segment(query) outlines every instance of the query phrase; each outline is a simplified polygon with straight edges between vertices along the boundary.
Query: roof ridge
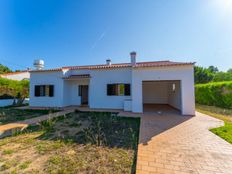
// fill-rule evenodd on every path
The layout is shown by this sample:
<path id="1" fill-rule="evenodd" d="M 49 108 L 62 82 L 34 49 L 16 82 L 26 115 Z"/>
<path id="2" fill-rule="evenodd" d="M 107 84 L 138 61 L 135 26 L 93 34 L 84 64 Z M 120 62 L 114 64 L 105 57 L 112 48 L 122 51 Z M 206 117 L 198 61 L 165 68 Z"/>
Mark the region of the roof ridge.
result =
<path id="1" fill-rule="evenodd" d="M 68 66 L 61 67 L 64 68 L 77 67 L 85 67 L 98 66 L 110 66 L 106 64 L 96 64 L 94 65 L 80 65 Z M 131 64 L 129 63 L 112 63 L 111 66 L 114 65 L 128 64 Z"/>
<path id="2" fill-rule="evenodd" d="M 94 65 L 80 65 L 68 66 L 64 66 L 61 68 L 68 69 L 66 68 L 79 67 L 85 67 L 100 66 L 110 66 L 106 64 L 96 64 Z M 137 62 L 135 62 L 140 64 L 141 63 L 154 63 L 158 62 L 156 63 L 163 62 L 171 62 L 168 60 L 162 60 L 160 61 L 149 61 Z M 112 63 L 111 66 L 114 65 L 129 65 L 132 63 L 128 62 L 126 63 Z"/>

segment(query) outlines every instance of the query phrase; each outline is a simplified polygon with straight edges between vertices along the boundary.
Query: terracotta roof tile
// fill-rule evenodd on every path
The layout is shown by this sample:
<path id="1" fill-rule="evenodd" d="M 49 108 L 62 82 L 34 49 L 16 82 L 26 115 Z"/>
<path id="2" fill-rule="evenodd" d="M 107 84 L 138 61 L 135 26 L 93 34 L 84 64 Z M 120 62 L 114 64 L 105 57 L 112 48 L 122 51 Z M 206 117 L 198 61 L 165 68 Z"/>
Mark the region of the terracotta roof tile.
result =
<path id="1" fill-rule="evenodd" d="M 178 66 L 193 65 L 196 63 L 194 62 L 181 62 L 163 61 L 153 61 L 151 62 L 137 62 L 136 65 L 132 66 L 131 63 L 122 63 L 107 65 L 106 64 L 94 65 L 76 66 L 68 66 L 60 68 L 49 69 L 41 70 L 32 70 L 29 72 L 40 72 L 55 71 L 59 71 L 67 69 L 73 70 L 90 69 L 104 69 L 119 68 L 134 67 L 132 68 L 147 67 L 156 67 L 173 66 Z"/>
<path id="2" fill-rule="evenodd" d="M 152 67 L 169 66 L 175 66 L 187 65 L 191 65 L 195 64 L 191 62 L 182 63 L 184 62 L 179 62 L 163 61 L 155 61 L 151 62 L 137 62 L 135 66 L 134 65 L 133 67 Z M 105 65 L 107 64 L 97 65 L 81 66 L 73 66 L 64 67 L 62 68 L 72 69 L 70 70 L 83 69 L 102 69 L 115 68 L 119 68 L 132 67 L 132 64 L 131 66 L 131 63 L 120 63 L 122 64 L 117 64 Z"/>
<path id="3" fill-rule="evenodd" d="M 28 70 L 22 70 L 24 71 L 13 72 L 2 74 L 0 74 L 0 76 L 5 76 L 19 74 L 29 72 Z"/>
<path id="4" fill-rule="evenodd" d="M 196 63 L 192 62 L 178 62 L 164 61 L 160 61 L 158 62 L 139 62 L 134 66 L 137 67 L 155 67 L 170 66 L 176 66 L 189 65 L 193 65 Z"/>

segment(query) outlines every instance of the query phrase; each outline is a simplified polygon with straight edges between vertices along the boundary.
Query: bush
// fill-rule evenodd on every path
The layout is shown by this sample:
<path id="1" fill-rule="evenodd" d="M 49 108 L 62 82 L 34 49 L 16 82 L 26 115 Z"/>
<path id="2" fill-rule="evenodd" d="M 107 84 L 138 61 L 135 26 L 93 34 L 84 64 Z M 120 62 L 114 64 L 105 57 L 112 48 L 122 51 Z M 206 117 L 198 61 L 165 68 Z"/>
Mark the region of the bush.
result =
<path id="1" fill-rule="evenodd" d="M 0 99 L 13 99 L 15 98 L 11 95 L 6 94 L 2 94 L 1 96 L 0 94 Z"/>
<path id="2" fill-rule="evenodd" d="M 18 104 L 19 104 L 23 103 L 24 99 L 29 96 L 29 82 L 28 80 L 24 80 L 20 81 L 13 80 L 2 78 L 0 76 L 0 99 L 12 99 L 10 98 L 18 99 Z"/>
<path id="3" fill-rule="evenodd" d="M 202 104 L 205 105 L 216 106 L 224 108 L 232 108 L 232 81 L 227 81 L 229 82 L 214 82 L 206 84 L 201 84 L 195 85 L 195 95 L 196 103 Z"/>

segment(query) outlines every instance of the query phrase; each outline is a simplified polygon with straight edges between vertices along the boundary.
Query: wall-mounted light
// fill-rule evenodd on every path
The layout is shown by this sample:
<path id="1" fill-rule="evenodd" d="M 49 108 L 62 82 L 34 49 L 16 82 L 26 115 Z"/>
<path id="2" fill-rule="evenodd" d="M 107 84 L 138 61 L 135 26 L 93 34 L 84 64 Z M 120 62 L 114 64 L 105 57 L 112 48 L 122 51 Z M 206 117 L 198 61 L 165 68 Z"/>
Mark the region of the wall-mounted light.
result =
<path id="1" fill-rule="evenodd" d="M 172 85 L 172 91 L 175 92 L 176 88 L 176 86 L 174 82 Z"/>

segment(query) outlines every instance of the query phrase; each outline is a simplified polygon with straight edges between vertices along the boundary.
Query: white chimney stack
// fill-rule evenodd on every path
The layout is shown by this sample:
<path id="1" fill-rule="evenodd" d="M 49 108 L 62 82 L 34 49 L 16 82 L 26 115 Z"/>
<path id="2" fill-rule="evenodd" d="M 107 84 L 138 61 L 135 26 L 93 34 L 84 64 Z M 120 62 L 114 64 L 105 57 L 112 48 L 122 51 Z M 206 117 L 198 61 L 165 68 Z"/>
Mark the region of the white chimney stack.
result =
<path id="1" fill-rule="evenodd" d="M 107 59 L 106 62 L 106 64 L 110 66 L 111 64 L 111 59 Z"/>
<path id="2" fill-rule="evenodd" d="M 136 52 L 134 51 L 130 53 L 131 61 L 132 66 L 135 66 L 136 64 Z"/>

